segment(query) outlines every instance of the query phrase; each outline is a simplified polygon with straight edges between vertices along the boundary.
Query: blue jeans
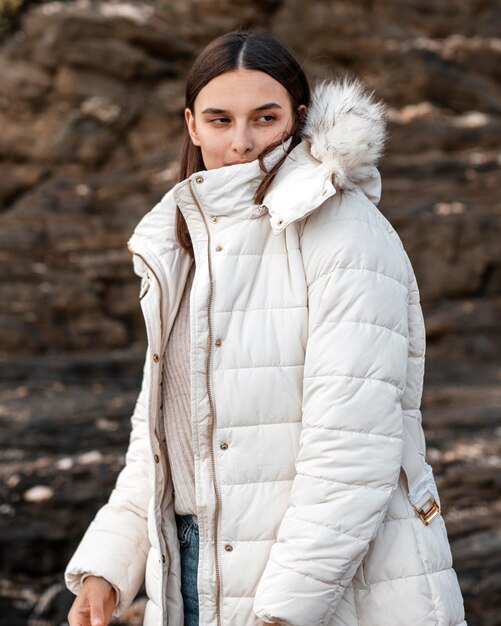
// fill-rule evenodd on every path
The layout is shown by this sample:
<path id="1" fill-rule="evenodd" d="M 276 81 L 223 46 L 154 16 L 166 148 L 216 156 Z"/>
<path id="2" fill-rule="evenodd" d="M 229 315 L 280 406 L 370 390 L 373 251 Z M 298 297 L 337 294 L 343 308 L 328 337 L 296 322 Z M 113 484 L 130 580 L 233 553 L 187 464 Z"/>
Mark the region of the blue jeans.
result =
<path id="1" fill-rule="evenodd" d="M 199 551 L 199 529 L 197 524 L 191 515 L 176 515 L 177 529 L 177 533 L 180 545 L 181 569 L 181 589 L 184 606 L 184 626 L 199 626 L 199 612 L 197 582 L 197 575 Z"/>

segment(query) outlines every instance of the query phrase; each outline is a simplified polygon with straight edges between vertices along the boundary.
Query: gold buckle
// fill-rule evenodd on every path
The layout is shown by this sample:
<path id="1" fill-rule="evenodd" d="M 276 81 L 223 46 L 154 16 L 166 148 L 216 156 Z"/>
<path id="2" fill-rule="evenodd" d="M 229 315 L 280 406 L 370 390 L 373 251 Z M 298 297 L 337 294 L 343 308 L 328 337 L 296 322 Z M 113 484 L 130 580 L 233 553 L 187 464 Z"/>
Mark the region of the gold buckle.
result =
<path id="1" fill-rule="evenodd" d="M 418 515 L 426 526 L 442 511 L 433 496 L 430 498 L 431 502 L 431 506 L 427 511 L 419 510 L 415 507 L 413 507 Z"/>

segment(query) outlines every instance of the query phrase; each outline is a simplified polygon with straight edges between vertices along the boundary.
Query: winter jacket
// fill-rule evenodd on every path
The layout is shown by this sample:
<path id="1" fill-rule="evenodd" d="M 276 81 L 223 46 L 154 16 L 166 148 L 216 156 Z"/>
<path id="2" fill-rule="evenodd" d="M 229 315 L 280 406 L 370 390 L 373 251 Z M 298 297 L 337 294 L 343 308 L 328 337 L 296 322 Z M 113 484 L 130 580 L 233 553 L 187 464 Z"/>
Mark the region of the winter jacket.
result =
<path id="1" fill-rule="evenodd" d="M 375 164 L 385 139 L 384 106 L 374 101 L 358 79 L 322 82 L 314 89 L 301 142 L 286 158 L 260 206 L 252 198 L 263 175 L 258 160 L 199 172 L 176 184 L 140 222 L 129 241 L 135 270 L 141 278 L 140 302 L 146 326 L 148 344 L 142 386 L 134 411 L 126 461 L 108 501 L 97 513 L 66 568 L 65 583 L 76 595 L 86 574 L 102 576 L 112 584 L 119 598 L 113 615 L 120 616 L 133 600 L 145 579 L 147 598 L 144 626 L 183 626 L 179 549 L 161 406 L 162 357 L 192 261 L 196 268 L 190 299 L 191 401 L 197 510 L 200 533 L 198 583 L 201 626 L 253 626 L 271 622 L 300 626 L 465 626 L 464 608 L 432 468 L 426 461 L 420 407 L 424 374 L 425 330 L 416 278 L 399 236 L 378 208 L 382 182 Z M 194 262 L 175 237 L 176 205 L 185 217 L 194 247 Z M 264 159 L 268 168 L 284 154 L 280 145 Z"/>

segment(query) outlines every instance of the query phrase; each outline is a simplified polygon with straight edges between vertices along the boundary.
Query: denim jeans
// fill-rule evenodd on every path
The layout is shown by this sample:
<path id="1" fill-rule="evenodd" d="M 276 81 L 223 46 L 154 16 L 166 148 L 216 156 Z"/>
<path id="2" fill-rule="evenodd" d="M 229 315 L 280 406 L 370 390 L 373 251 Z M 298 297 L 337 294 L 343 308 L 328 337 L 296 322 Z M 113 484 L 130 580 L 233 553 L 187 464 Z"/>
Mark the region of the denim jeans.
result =
<path id="1" fill-rule="evenodd" d="M 180 545 L 181 569 L 181 589 L 184 606 L 184 626 L 199 626 L 199 612 L 197 582 L 197 574 L 199 550 L 199 529 L 197 524 L 191 515 L 180 515 L 176 514 L 177 532 Z"/>

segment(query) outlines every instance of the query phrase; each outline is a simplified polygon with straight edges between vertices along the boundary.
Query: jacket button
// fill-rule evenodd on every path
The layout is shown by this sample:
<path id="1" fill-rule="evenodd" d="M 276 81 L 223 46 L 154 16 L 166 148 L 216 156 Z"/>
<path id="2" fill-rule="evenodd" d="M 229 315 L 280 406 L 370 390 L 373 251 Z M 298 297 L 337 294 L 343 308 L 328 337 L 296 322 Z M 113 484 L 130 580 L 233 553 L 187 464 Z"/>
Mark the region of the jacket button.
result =
<path id="1" fill-rule="evenodd" d="M 160 458 L 158 454 L 154 454 L 154 460 L 157 464 L 158 462 L 159 464 Z"/>
<path id="2" fill-rule="evenodd" d="M 152 357 L 155 363 L 159 362 L 159 355 L 156 353 L 154 353 Z"/>
<path id="3" fill-rule="evenodd" d="M 213 216 L 212 215 L 211 220 L 213 223 L 217 223 L 218 222 L 218 218 L 217 216 Z"/>
<path id="4" fill-rule="evenodd" d="M 228 553 L 229 552 L 233 551 L 233 546 L 231 544 L 227 544 L 225 545 L 225 549 Z"/>
<path id="5" fill-rule="evenodd" d="M 195 179 L 196 183 L 202 183 L 204 180 L 203 176 L 197 176 Z"/>
<path id="6" fill-rule="evenodd" d="M 226 442 L 222 442 L 220 445 L 220 449 L 224 450 L 228 449 L 228 444 Z"/>
<path id="7" fill-rule="evenodd" d="M 278 225 L 281 225 L 283 223 L 283 219 L 279 219 L 277 222 Z"/>
<path id="8" fill-rule="evenodd" d="M 215 250 L 217 251 L 221 251 L 223 249 L 221 245 L 216 245 Z"/>
<path id="9" fill-rule="evenodd" d="M 220 347 L 222 344 L 222 340 L 219 338 L 215 340 L 215 346 Z"/>

